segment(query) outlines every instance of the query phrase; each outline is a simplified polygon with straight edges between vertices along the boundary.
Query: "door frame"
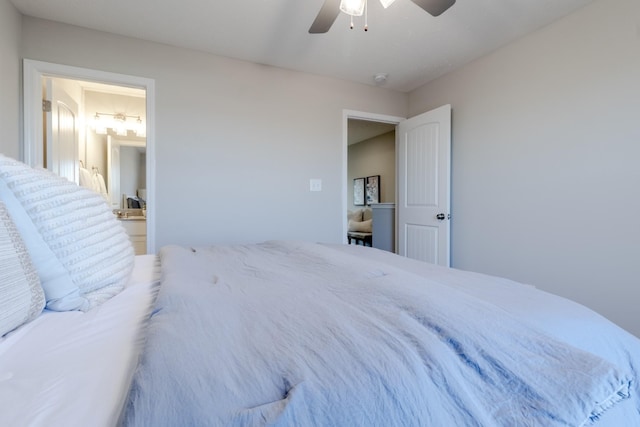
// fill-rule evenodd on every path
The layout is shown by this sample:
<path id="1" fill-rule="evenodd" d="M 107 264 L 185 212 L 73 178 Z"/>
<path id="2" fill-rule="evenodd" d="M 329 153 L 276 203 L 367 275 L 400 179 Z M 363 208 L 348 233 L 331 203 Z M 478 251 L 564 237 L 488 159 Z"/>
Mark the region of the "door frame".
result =
<path id="1" fill-rule="evenodd" d="M 155 80 L 148 78 L 77 67 L 28 59 L 24 58 L 23 63 L 23 139 L 21 150 L 21 161 L 33 167 L 43 167 L 42 143 L 43 139 L 42 88 L 41 80 L 43 76 L 47 76 L 95 82 L 120 86 L 140 88 L 146 90 L 146 118 L 147 124 L 146 147 L 146 175 L 148 206 L 146 219 L 147 233 L 147 253 L 155 254 L 156 207 L 155 174 Z"/>
<path id="2" fill-rule="evenodd" d="M 342 242 L 346 244 L 347 242 L 348 223 L 346 214 L 348 209 L 348 136 L 348 123 L 349 119 L 365 120 L 369 121 L 394 124 L 396 125 L 396 147 L 397 145 L 397 125 L 407 119 L 404 117 L 394 116 L 361 111 L 344 109 L 343 112 L 343 120 L 342 173 L 342 202 L 340 218 L 342 218 Z M 397 202 L 397 179 L 396 180 L 396 204 Z M 396 154 L 396 163 L 397 161 L 397 152 Z M 396 177 L 397 178 L 397 170 Z"/>

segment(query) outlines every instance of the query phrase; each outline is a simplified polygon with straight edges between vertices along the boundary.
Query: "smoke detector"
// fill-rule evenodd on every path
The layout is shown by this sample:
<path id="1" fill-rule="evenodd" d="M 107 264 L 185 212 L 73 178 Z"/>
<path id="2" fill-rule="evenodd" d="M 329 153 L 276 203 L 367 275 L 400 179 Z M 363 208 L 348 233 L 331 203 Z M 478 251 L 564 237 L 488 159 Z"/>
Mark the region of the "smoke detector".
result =
<path id="1" fill-rule="evenodd" d="M 373 76 L 373 80 L 376 85 L 381 85 L 387 82 L 388 74 L 386 73 L 377 73 Z"/>

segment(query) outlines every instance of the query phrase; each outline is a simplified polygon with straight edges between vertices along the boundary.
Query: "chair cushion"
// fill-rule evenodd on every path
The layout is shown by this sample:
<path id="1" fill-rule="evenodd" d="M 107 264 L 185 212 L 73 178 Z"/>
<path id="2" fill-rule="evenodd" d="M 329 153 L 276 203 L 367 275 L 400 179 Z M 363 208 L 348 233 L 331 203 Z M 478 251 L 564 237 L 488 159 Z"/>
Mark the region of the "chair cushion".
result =
<path id="1" fill-rule="evenodd" d="M 352 232 L 356 232 L 371 233 L 372 231 L 372 221 L 370 218 L 369 220 L 363 221 L 349 221 L 348 226 L 348 231 Z"/>

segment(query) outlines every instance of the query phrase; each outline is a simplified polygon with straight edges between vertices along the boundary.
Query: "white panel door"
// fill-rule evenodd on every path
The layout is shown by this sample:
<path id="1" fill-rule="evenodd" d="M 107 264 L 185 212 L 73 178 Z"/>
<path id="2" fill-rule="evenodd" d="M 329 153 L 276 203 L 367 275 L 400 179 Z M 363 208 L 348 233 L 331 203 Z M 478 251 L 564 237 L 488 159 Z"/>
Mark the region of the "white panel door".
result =
<path id="1" fill-rule="evenodd" d="M 79 154 L 78 119 L 78 105 L 66 91 L 57 85 L 55 81 L 49 78 L 45 81 L 46 91 L 46 99 L 51 101 L 51 108 L 46 114 L 46 160 L 47 168 L 57 174 L 66 178 L 75 183 L 79 183 L 79 169 L 78 158 Z"/>
<path id="2" fill-rule="evenodd" d="M 450 169 L 451 147 L 451 105 L 445 105 L 429 112 L 411 118 L 400 123 L 398 129 L 398 207 L 397 213 L 398 221 L 398 253 L 407 257 L 445 266 L 450 266 Z"/>

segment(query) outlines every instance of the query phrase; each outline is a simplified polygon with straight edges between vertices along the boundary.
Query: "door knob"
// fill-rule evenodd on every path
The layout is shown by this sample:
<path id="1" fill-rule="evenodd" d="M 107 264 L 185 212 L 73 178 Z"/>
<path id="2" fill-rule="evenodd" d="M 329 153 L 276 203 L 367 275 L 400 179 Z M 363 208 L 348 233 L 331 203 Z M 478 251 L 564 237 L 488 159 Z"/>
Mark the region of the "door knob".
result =
<path id="1" fill-rule="evenodd" d="M 436 218 L 439 220 L 443 220 L 445 219 L 445 215 L 444 213 L 441 213 L 437 214 Z"/>

